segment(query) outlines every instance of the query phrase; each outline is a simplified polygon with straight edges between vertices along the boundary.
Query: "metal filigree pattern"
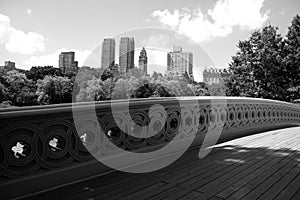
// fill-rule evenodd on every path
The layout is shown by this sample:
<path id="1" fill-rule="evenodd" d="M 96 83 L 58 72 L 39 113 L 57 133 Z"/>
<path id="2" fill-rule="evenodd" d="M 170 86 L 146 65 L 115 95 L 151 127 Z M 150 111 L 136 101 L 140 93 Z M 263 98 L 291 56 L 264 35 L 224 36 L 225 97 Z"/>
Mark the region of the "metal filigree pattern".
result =
<path id="1" fill-rule="evenodd" d="M 55 170 L 69 167 L 93 159 L 91 152 L 100 152 L 109 156 L 114 150 L 108 141 L 122 149 L 129 151 L 143 150 L 151 147 L 167 145 L 179 133 L 182 139 L 194 135 L 196 140 L 203 138 L 209 129 L 218 129 L 222 124 L 222 138 L 234 131 L 251 131 L 262 128 L 269 129 L 276 127 L 298 125 L 300 124 L 300 106 L 277 101 L 246 98 L 226 98 L 226 107 L 218 106 L 212 107 L 208 99 L 197 98 L 198 105 L 184 103 L 180 105 L 172 100 L 165 99 L 160 101 L 156 100 L 153 104 L 161 104 L 166 112 L 155 111 L 153 115 L 149 116 L 149 105 L 143 107 L 140 102 L 131 101 L 130 106 L 130 113 L 133 123 L 129 123 L 128 119 L 121 109 L 117 115 L 113 116 L 107 107 L 115 105 L 96 103 L 96 109 L 97 119 L 84 118 L 80 123 L 80 129 L 76 131 L 70 109 L 71 105 L 60 106 L 59 109 L 54 106 L 44 111 L 43 107 L 35 108 L 35 112 L 30 113 L 30 109 L 19 111 L 3 111 L 0 115 L 1 124 L 0 145 L 0 178 L 17 178 L 43 171 Z M 134 137 L 140 134 L 146 135 L 154 132 L 155 134 L 146 138 Z M 179 100 L 190 102 L 188 97 Z M 142 132 L 141 127 L 149 127 Z"/>

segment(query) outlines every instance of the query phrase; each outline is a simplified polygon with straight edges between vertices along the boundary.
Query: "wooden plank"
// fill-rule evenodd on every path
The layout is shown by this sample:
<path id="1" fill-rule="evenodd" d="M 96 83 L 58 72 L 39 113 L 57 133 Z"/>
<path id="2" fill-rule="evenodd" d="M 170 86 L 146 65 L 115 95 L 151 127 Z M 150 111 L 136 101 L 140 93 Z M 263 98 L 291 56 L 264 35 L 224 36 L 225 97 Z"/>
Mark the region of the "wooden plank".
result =
<path id="1" fill-rule="evenodd" d="M 274 199 L 277 200 L 286 200 L 290 199 L 295 195 L 298 190 L 300 191 L 300 174 L 298 174 L 298 175 L 284 190 L 280 192 L 280 194 Z"/>
<path id="2" fill-rule="evenodd" d="M 220 165 L 217 169 L 209 171 L 208 171 L 205 173 L 201 174 L 193 175 L 192 179 L 187 180 L 180 184 L 184 189 L 173 194 L 166 199 L 175 199 L 180 197 L 186 194 L 190 191 L 195 189 L 223 175 L 224 174 L 229 172 L 236 168 L 239 165 L 236 163 L 233 164 L 228 165 L 230 166 L 226 166 Z"/>
<path id="3" fill-rule="evenodd" d="M 297 194 L 293 194 L 295 195 L 289 200 L 299 200 L 300 195 L 300 191 L 299 189 L 296 193 Z"/>
<path id="4" fill-rule="evenodd" d="M 123 193 L 126 192 L 127 192 L 127 193 L 132 191 L 133 189 L 133 187 L 132 187 L 128 189 L 127 188 L 123 186 L 121 189 L 122 190 L 117 196 L 119 197 L 125 195 L 127 195 Z M 109 196 L 110 199 L 114 199 L 115 197 L 116 196 L 110 193 L 103 196 L 104 195 L 100 196 L 100 197 L 104 198 Z M 184 168 L 183 169 L 185 172 L 187 169 L 187 167 L 193 167 L 192 163 L 191 163 L 187 165 L 183 165 Z M 175 175 L 172 173 L 168 173 L 163 175 L 165 176 L 163 177 L 171 177 Z M 138 185 L 138 188 L 134 188 L 136 189 L 137 192 L 139 190 L 137 189 L 141 187 L 139 183 Z M 176 170 L 177 174 L 183 174 L 178 172 L 181 172 L 177 170 Z M 165 179 L 164 179 L 160 179 L 158 180 L 165 181 Z M 210 168 L 206 168 L 206 170 L 211 170 Z M 217 153 L 216 156 L 216 157 L 220 157 Z M 170 187 L 167 185 L 165 185 L 165 187 Z M 212 164 L 209 162 L 208 162 L 209 163 L 208 165 Z M 114 190 L 113 192 L 115 193 L 116 191 Z M 209 158 L 210 158 L 210 156 L 206 157 Z M 120 188 L 118 187 L 113 187 L 116 188 Z M 205 167 L 203 166 L 201 165 L 201 167 Z M 154 182 L 150 182 L 151 184 Z M 170 170 L 167 171 L 170 172 Z M 155 181 L 157 181 L 156 179 Z M 132 186 L 134 186 L 133 184 Z"/>
<path id="5" fill-rule="evenodd" d="M 198 191 L 191 191 L 190 193 L 183 197 L 179 198 L 179 200 L 189 200 L 202 199 L 202 195 L 204 195 Z"/>
<path id="6" fill-rule="evenodd" d="M 203 176 L 195 176 L 191 179 L 180 185 L 183 186 L 185 188 L 189 188 L 189 190 L 185 190 L 179 191 L 173 194 L 166 199 L 175 199 L 180 197 L 186 194 L 191 190 L 193 190 L 199 187 L 208 183 L 213 180 L 218 178 L 219 177 L 224 175 L 225 174 L 235 170 L 235 169 L 241 165 L 235 164 L 232 165 L 224 169 L 218 170 L 220 171 L 215 171 L 213 170 L 207 173 Z M 250 155 L 251 156 L 246 159 L 246 162 L 251 162 L 252 158 L 255 157 L 262 155 L 264 155 L 264 153 L 259 152 L 255 154 L 251 153 L 249 153 Z M 283 143 L 287 143 L 284 141 L 282 142 L 277 144 L 280 145 Z M 246 158 L 241 158 L 244 159 Z"/>
<path id="7" fill-rule="evenodd" d="M 230 173 L 226 174 L 218 179 L 217 179 L 212 182 L 211 182 L 203 187 L 198 188 L 197 191 L 202 191 L 207 199 L 215 195 L 219 192 L 228 187 L 229 187 L 240 180 L 246 177 L 246 179 L 251 179 L 252 175 L 252 179 L 264 172 L 263 171 L 263 167 L 270 167 L 278 162 L 282 159 L 284 158 L 279 158 L 275 159 L 271 156 L 269 156 L 269 157 L 261 159 L 260 159 L 255 163 L 247 168 L 246 167 L 248 165 L 244 165 L 245 167 L 238 169 Z"/>
<path id="8" fill-rule="evenodd" d="M 285 157 L 277 157 L 269 156 L 268 158 L 264 158 L 261 163 L 258 163 L 258 164 L 251 167 L 234 177 L 230 179 L 225 179 L 225 181 L 221 184 L 220 180 L 216 180 L 215 184 L 211 183 L 206 187 L 214 188 L 213 191 L 208 190 L 207 192 L 205 188 L 199 188 L 198 190 L 205 192 L 205 194 L 209 193 L 216 194 L 217 191 L 223 191 L 216 195 L 217 196 L 221 198 L 226 198 L 243 186 L 244 186 L 249 182 L 261 174 L 267 169 L 278 163 L 278 162 L 284 158 Z M 278 150 L 273 153 L 275 153 L 281 150 Z M 222 189 L 227 188 L 224 190 Z"/>
<path id="9" fill-rule="evenodd" d="M 159 194 L 166 189 L 173 189 L 175 190 L 177 186 L 176 183 L 167 183 L 167 184 L 163 186 L 165 187 L 161 187 L 155 190 L 151 191 L 147 193 L 144 193 L 139 196 L 135 197 L 137 198 L 129 199 L 132 200 L 134 199 L 139 200 L 150 199 L 154 197 L 155 198 L 157 198 L 157 196 L 154 196 Z"/>
<path id="10" fill-rule="evenodd" d="M 116 199 L 127 195 L 128 194 L 132 193 L 137 192 L 141 189 L 142 189 L 156 183 L 156 182 L 160 181 L 160 177 L 162 173 L 165 175 L 165 170 L 161 170 L 163 171 L 159 171 L 147 174 L 138 174 L 133 176 L 130 180 L 128 179 L 124 184 L 120 185 L 113 186 L 113 185 L 108 186 L 108 188 L 111 187 L 116 188 L 115 190 L 111 191 L 105 190 L 107 191 L 102 192 L 103 190 L 100 192 L 96 189 L 93 194 L 94 195 L 99 195 L 97 196 L 103 199 L 107 198 L 111 200 L 112 199 Z M 169 167 L 167 171 L 169 173 L 175 174 L 177 170 L 173 167 L 171 168 Z M 185 163 L 187 162 L 180 162 L 179 168 L 180 167 L 185 168 Z M 195 161 L 195 159 L 192 160 Z"/>
<path id="11" fill-rule="evenodd" d="M 179 191 L 183 189 L 182 187 L 181 187 L 177 184 L 173 183 L 174 186 L 172 187 L 168 190 L 165 190 L 168 192 L 161 192 L 153 196 L 152 196 L 146 200 L 153 200 L 164 199 L 171 195 L 173 193 L 177 191 Z"/>
<path id="12" fill-rule="evenodd" d="M 138 191 L 139 192 L 135 192 L 123 197 L 122 196 L 122 200 L 132 200 L 136 198 L 140 199 L 140 196 L 145 197 L 143 196 L 147 196 L 147 194 L 151 194 L 153 190 L 154 191 L 155 191 L 162 187 L 162 186 L 166 184 L 167 183 L 159 182 L 155 184 Z"/>
<path id="13" fill-rule="evenodd" d="M 61 191 L 62 196 L 68 195 L 70 198 L 74 198 L 81 199 L 91 195 L 107 193 L 107 190 L 108 192 L 110 188 L 117 188 L 111 192 L 115 193 L 121 190 L 123 191 L 127 189 L 123 187 L 125 186 L 130 187 L 130 183 L 136 182 L 136 174 L 125 173 L 121 172 L 116 172 L 111 174 L 110 174 L 83 182 L 84 183 L 79 183 L 74 186 L 74 185 L 59 189 Z M 168 171 L 172 172 L 173 170 L 172 169 L 179 166 L 184 165 L 185 161 L 190 162 L 196 161 L 189 156 L 184 156 L 181 162 L 176 162 L 169 166 Z M 44 195 L 40 195 L 41 198 L 49 196 L 51 196 L 51 192 Z M 193 149 L 187 153 L 189 153 L 189 155 L 191 151 L 192 154 L 197 153 L 197 150 Z M 92 188 L 93 192 L 88 191 L 83 188 Z M 145 174 L 141 174 L 144 178 L 144 180 L 146 176 Z M 192 159 L 193 160 L 186 160 L 188 159 Z M 161 171 L 157 172 L 161 173 Z M 146 182 L 150 184 L 152 183 Z M 70 192 L 70 194 L 67 193 Z"/>
<path id="14" fill-rule="evenodd" d="M 279 162 L 276 166 L 268 169 L 260 176 L 259 176 L 253 180 L 244 187 L 243 187 L 236 192 L 231 195 L 228 199 L 238 199 L 245 198 L 246 196 L 247 199 L 255 197 L 259 197 L 261 193 L 262 193 L 271 186 L 266 184 L 270 184 L 270 180 L 276 181 L 276 179 L 271 177 L 273 177 L 275 173 L 285 173 L 294 167 L 291 165 L 290 160 L 295 159 L 295 155 L 292 156 L 288 156 L 284 159 Z M 262 188 L 262 184 L 266 185 Z"/>
<path id="15" fill-rule="evenodd" d="M 273 199 L 293 180 L 300 172 L 300 166 L 296 164 L 295 164 L 296 166 L 290 171 L 286 174 L 278 181 L 267 191 L 258 199 Z"/>
<path id="16" fill-rule="evenodd" d="M 173 169 L 175 170 L 167 170 L 167 172 L 164 172 L 163 176 L 164 178 L 167 177 L 173 177 L 177 174 L 183 174 L 177 169 Z M 187 167 L 193 166 L 192 163 L 185 163 L 183 166 L 182 170 L 185 171 L 187 171 Z M 165 181 L 165 179 L 161 179 L 163 178 L 159 175 L 159 176 L 152 177 L 154 178 L 154 181 Z M 160 191 L 162 191 L 169 188 L 170 186 L 170 184 L 168 184 L 166 185 L 161 188 L 160 187 Z M 209 165 L 212 163 L 208 162 L 205 164 Z M 204 167 L 206 166 L 200 165 L 198 166 L 203 167 Z M 113 198 L 110 194 L 110 199 Z M 197 162 L 199 162 L 198 158 L 196 161 Z M 119 196 L 123 195 L 122 196 L 125 194 L 122 194 L 120 195 Z M 138 192 L 137 188 L 135 188 L 137 191 Z M 217 157 L 219 156 L 217 155 L 216 155 Z M 164 169 L 163 171 L 165 171 Z"/>
<path id="17" fill-rule="evenodd" d="M 256 199 L 262 195 L 264 193 L 274 184 L 281 178 L 284 173 L 289 173 L 289 171 L 297 164 L 293 163 L 292 163 L 288 162 L 290 163 L 286 163 L 286 165 L 278 171 L 276 172 L 264 182 L 257 187 L 249 193 L 244 197 L 242 198 L 247 199 Z"/>

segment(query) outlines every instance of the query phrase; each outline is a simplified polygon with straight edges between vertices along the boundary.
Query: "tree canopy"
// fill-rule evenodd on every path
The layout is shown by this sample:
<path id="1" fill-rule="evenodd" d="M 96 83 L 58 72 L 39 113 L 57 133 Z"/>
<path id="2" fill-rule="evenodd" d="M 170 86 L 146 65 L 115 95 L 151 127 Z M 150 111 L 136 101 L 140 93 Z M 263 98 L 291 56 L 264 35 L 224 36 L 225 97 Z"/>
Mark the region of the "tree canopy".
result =
<path id="1" fill-rule="evenodd" d="M 298 93 L 295 87 L 300 86 L 299 72 L 300 62 L 300 18 L 298 15 L 293 19 L 286 37 L 280 35 L 276 26 L 269 25 L 260 30 L 254 31 L 248 39 L 244 41 L 239 41 L 238 46 L 238 52 L 232 57 L 232 61 L 229 65 L 229 68 L 232 73 L 226 84 L 227 88 L 227 95 L 236 96 L 247 96 L 252 97 L 274 99 L 286 101 L 292 101 L 296 98 L 300 98 L 294 93 Z"/>

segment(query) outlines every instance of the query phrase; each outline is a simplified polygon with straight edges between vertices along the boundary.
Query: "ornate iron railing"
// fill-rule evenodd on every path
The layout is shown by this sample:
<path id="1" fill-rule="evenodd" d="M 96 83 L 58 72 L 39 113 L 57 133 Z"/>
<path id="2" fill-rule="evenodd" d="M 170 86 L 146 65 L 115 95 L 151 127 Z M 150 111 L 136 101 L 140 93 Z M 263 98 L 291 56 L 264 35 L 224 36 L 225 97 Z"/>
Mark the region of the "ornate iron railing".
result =
<path id="1" fill-rule="evenodd" d="M 131 152 L 150 152 L 162 148 L 173 140 L 179 134 L 179 141 L 194 136 L 193 142 L 191 146 L 208 145 L 214 144 L 216 138 L 218 142 L 246 135 L 283 127 L 295 126 L 300 124 L 300 106 L 293 104 L 271 100 L 247 98 L 213 97 L 186 97 L 184 98 L 166 98 L 129 100 L 129 113 L 134 123 L 130 122 L 123 106 L 125 101 L 67 104 L 6 109 L 0 111 L 0 193 L 6 197 L 15 197 L 23 195 L 64 184 L 98 174 L 107 172 L 111 169 L 97 161 L 94 157 L 98 151 L 109 157 L 114 151 L 110 142 L 119 148 Z M 218 127 L 221 123 L 221 133 L 220 137 L 204 140 L 210 130 L 219 129 Z M 146 138 L 136 137 L 141 131 L 152 132 L 158 131 L 155 135 Z M 160 105 L 164 110 L 158 109 L 151 114 L 149 110 L 154 105 Z M 74 124 L 75 116 L 81 116 L 79 121 Z M 90 112 L 95 112 L 96 118 L 90 118 Z M 113 108 L 118 111 L 117 116 L 113 112 Z M 176 150 L 186 150 L 183 147 Z M 141 129 L 147 125 L 148 129 Z M 135 160 L 136 164 L 142 160 Z M 105 137 L 99 133 L 104 132 Z"/>

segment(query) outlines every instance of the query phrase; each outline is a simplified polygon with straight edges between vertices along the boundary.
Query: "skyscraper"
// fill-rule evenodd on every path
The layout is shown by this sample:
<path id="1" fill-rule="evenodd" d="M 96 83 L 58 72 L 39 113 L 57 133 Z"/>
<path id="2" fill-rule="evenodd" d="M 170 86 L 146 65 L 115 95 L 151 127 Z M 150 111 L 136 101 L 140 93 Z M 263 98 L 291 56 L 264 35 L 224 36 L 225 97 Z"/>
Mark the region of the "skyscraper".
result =
<path id="1" fill-rule="evenodd" d="M 119 52 L 119 69 L 121 74 L 124 74 L 128 72 L 129 70 L 134 68 L 134 48 L 135 50 L 134 38 L 132 37 L 122 37 L 120 41 Z"/>
<path id="2" fill-rule="evenodd" d="M 148 62 L 147 58 L 147 54 L 145 48 L 143 47 L 140 53 L 139 60 L 139 69 L 142 70 L 144 75 L 147 75 L 147 60 Z"/>
<path id="3" fill-rule="evenodd" d="M 64 73 L 77 73 L 78 69 L 78 63 L 79 62 L 75 61 L 75 52 L 61 52 L 61 54 L 59 56 L 59 67 L 62 71 Z"/>
<path id="4" fill-rule="evenodd" d="M 113 68 L 115 64 L 115 40 L 112 38 L 105 38 L 102 43 L 102 47 L 101 64 L 101 68 L 105 69 L 108 68 Z"/>
<path id="5" fill-rule="evenodd" d="M 181 47 L 177 46 L 173 46 L 173 51 L 168 53 L 167 56 L 167 73 L 170 73 L 176 76 L 176 75 L 180 76 L 186 73 L 190 78 L 193 78 L 193 54 L 190 52 L 183 52 Z"/>

